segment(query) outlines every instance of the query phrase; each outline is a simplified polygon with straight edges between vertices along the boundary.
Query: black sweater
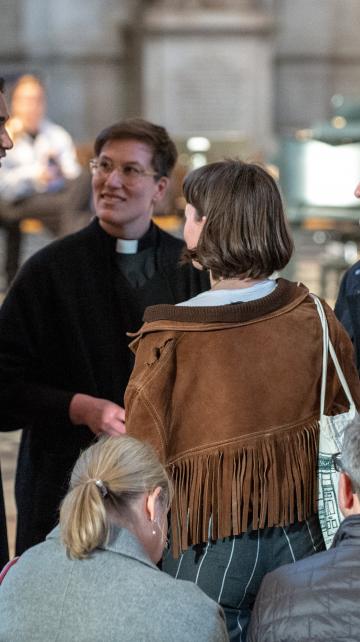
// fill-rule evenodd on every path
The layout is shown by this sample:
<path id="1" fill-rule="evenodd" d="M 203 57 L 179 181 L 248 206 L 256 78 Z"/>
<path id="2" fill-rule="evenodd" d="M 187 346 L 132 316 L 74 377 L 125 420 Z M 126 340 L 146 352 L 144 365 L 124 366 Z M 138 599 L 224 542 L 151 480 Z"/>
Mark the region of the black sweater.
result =
<path id="1" fill-rule="evenodd" d="M 106 234 L 95 219 L 87 228 L 53 243 L 36 254 L 24 265 L 5 300 L 0 313 L 0 403 L 2 411 L 1 430 L 28 427 L 23 436 L 17 473 L 18 529 L 22 531 L 22 513 L 30 513 L 31 496 L 34 491 L 45 514 L 51 511 L 52 519 L 46 520 L 46 529 L 53 525 L 55 508 L 42 485 L 49 486 L 48 474 L 54 480 L 56 503 L 64 491 L 69 470 L 82 448 L 89 444 L 93 437 L 88 427 L 72 426 L 68 414 L 70 402 L 75 393 L 82 393 L 110 400 L 122 405 L 125 389 L 132 367 L 132 356 L 127 347 L 129 340 L 125 332 L 138 329 L 126 325 L 132 309 L 156 303 L 174 303 L 187 299 L 208 287 L 207 276 L 189 266 L 177 266 L 184 243 L 157 228 L 155 253 L 157 269 L 156 274 L 141 288 L 134 290 L 123 277 L 123 287 L 119 289 L 119 278 L 115 278 L 115 239 Z"/>

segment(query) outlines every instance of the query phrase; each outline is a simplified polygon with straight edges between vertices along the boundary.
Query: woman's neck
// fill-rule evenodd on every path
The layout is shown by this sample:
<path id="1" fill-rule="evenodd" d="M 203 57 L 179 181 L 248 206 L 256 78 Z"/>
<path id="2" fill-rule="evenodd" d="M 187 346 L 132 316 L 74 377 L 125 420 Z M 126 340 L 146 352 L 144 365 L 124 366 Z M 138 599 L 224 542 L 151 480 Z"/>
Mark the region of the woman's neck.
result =
<path id="1" fill-rule="evenodd" d="M 211 290 L 218 289 L 239 289 L 248 288 L 256 284 L 264 281 L 267 277 L 261 277 L 256 279 L 250 278 L 222 278 L 214 279 L 210 272 Z"/>

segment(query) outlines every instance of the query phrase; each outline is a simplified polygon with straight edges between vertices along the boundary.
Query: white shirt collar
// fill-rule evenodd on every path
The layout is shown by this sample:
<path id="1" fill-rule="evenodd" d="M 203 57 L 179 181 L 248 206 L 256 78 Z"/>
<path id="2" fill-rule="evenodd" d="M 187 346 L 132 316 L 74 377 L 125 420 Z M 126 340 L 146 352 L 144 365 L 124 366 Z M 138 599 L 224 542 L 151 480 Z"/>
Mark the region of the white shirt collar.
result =
<path id="1" fill-rule="evenodd" d="M 132 240 L 117 239 L 116 244 L 116 252 L 122 254 L 136 254 L 138 249 L 138 239 Z"/>

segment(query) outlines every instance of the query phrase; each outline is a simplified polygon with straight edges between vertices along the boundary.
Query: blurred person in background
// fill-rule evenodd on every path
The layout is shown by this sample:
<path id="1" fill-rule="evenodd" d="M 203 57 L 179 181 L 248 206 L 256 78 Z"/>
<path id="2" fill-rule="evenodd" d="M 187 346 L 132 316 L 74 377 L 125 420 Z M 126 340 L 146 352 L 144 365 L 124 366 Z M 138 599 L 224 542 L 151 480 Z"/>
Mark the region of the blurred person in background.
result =
<path id="1" fill-rule="evenodd" d="M 9 129 L 15 145 L 13 155 L 3 163 L 3 172 L 0 178 L 0 220 L 5 225 L 8 251 L 5 266 L 9 283 L 17 271 L 20 251 L 21 235 L 19 224 L 24 219 L 34 217 L 41 220 L 49 231 L 58 237 L 79 229 L 88 222 L 90 201 L 90 176 L 88 171 L 82 170 L 77 160 L 75 147 L 70 135 L 60 126 L 46 119 L 46 99 L 45 88 L 40 79 L 32 75 L 25 75 L 20 77 L 12 88 L 11 97 Z"/>
<path id="2" fill-rule="evenodd" d="M 95 158 L 91 160 L 93 194 L 96 216 L 86 228 L 47 246 L 31 257 L 20 270 L 0 310 L 0 405 L 2 412 L 1 430 L 23 429 L 18 461 L 15 492 L 18 512 L 16 550 L 18 554 L 30 546 L 42 541 L 57 521 L 59 504 L 67 489 L 69 474 L 80 452 L 101 432 L 116 436 L 124 432 L 123 396 L 135 360 L 128 346 L 130 340 L 126 333 L 135 331 L 140 327 L 146 306 L 157 303 L 176 303 L 196 294 L 208 286 L 208 276 L 189 265 L 178 266 L 184 243 L 158 228 L 152 221 L 154 206 L 165 194 L 177 156 L 176 147 L 163 127 L 136 118 L 114 124 L 101 132 L 95 142 Z"/>
<path id="3" fill-rule="evenodd" d="M 0 78 L 0 167 L 2 166 L 3 160 L 6 156 L 6 152 L 13 148 L 13 143 L 8 131 L 9 116 L 7 107 L 3 93 L 4 91 L 4 82 L 3 78 Z"/>
<path id="4" fill-rule="evenodd" d="M 52 531 L 44 542 L 28 550 L 7 573 L 0 590 L 0 639 L 7 642 L 19 642 L 59 640 L 75 640 L 79 642 L 114 642 L 121 640 L 128 642 L 143 640 L 154 642 L 225 642 L 228 638 L 223 615 L 219 606 L 213 602 L 194 584 L 175 580 L 159 570 L 156 565 L 162 555 L 167 533 L 167 514 L 172 494 L 171 484 L 165 470 L 150 447 L 129 437 L 116 438 L 104 437 L 84 451 L 75 465 L 71 478 L 70 488 L 61 506 L 59 527 Z"/>
<path id="5" fill-rule="evenodd" d="M 144 323 L 132 345 L 137 357 L 126 393 L 126 429 L 128 434 L 151 443 L 171 472 L 175 489 L 171 512 L 172 554 L 165 555 L 162 568 L 175 577 L 193 581 L 224 607 L 230 639 L 244 642 L 250 614 L 263 576 L 280 565 L 311 555 L 325 547 L 317 513 L 318 496 L 317 467 L 323 339 L 322 327 L 316 306 L 305 285 L 270 276 L 286 266 L 294 248 L 277 185 L 265 169 L 255 164 L 232 160 L 213 163 L 191 172 L 183 183 L 186 202 L 184 236 L 191 261 L 210 272 L 211 289 L 178 305 L 156 305 L 145 311 Z M 324 303 L 330 336 L 357 406 L 360 402 L 360 384 L 353 359 L 352 343 L 330 308 Z M 348 403 L 332 363 L 328 364 L 326 415 L 348 411 Z"/>
<path id="6" fill-rule="evenodd" d="M 7 107 L 3 93 L 4 89 L 4 82 L 3 78 L 0 78 L 0 167 L 6 155 L 6 152 L 12 148 L 13 143 L 6 128 L 8 122 L 9 116 Z M 0 468 L 0 570 L 7 561 L 8 557 L 8 547 L 7 538 L 6 521 L 4 500 L 1 476 L 1 466 Z"/>
<path id="7" fill-rule="evenodd" d="M 333 456 L 335 466 L 340 473 L 339 484 L 339 507 L 345 518 L 336 534 L 331 548 L 309 559 L 283 566 L 264 578 L 253 610 L 247 642 L 310 642 L 314 640 L 321 642 L 336 641 L 357 642 L 360 638 L 360 612 L 359 608 L 360 594 L 360 422 L 358 417 L 345 433 L 342 453 Z"/>

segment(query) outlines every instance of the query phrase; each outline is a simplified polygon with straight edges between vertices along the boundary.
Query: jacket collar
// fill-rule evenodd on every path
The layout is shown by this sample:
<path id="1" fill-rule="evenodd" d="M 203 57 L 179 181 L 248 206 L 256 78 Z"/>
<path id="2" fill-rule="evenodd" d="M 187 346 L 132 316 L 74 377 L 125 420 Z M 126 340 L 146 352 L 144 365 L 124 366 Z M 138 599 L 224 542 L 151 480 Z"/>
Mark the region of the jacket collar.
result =
<path id="1" fill-rule="evenodd" d="M 334 539 L 331 547 L 334 548 L 338 546 L 343 544 L 348 545 L 360 545 L 360 515 L 358 514 L 347 517 L 344 519 L 334 537 Z"/>
<path id="2" fill-rule="evenodd" d="M 281 314 L 298 306 L 309 294 L 309 290 L 302 283 L 296 283 L 280 278 L 274 291 L 265 297 L 256 300 L 220 306 L 189 307 L 164 304 L 148 307 L 145 312 L 144 317 L 145 324 L 140 328 L 139 333 L 129 335 L 135 337 L 150 332 L 160 330 L 203 330 L 220 328 L 232 325 L 236 326 L 245 323 L 250 323 L 261 318 Z"/>
<path id="3" fill-rule="evenodd" d="M 108 543 L 96 550 L 104 550 L 123 555 L 127 557 L 132 558 L 156 570 L 159 570 L 157 566 L 152 562 L 142 546 L 138 538 L 125 528 L 121 528 L 111 524 Z M 48 535 L 46 539 L 53 539 L 60 540 L 60 529 L 57 525 Z"/>

